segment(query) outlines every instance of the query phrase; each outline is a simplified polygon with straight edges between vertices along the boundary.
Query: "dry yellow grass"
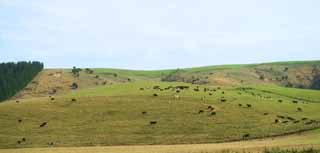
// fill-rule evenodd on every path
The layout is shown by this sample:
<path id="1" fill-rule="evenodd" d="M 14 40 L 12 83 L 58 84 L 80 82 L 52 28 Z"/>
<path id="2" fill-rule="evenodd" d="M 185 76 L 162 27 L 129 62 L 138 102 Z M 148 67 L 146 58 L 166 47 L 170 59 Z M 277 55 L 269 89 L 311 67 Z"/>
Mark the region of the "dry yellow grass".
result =
<path id="1" fill-rule="evenodd" d="M 232 142 L 225 143 L 207 144 L 198 144 L 176 145 L 152 145 L 130 146 L 105 146 L 88 147 L 50 148 L 37 148 L 15 149 L 4 149 L 0 150 L 0 153 L 205 153 L 228 152 L 262 152 L 266 148 L 293 148 L 297 149 L 308 148 L 320 148 L 320 134 L 318 129 L 314 131 L 306 132 L 304 133 L 287 136 L 246 141 Z"/>

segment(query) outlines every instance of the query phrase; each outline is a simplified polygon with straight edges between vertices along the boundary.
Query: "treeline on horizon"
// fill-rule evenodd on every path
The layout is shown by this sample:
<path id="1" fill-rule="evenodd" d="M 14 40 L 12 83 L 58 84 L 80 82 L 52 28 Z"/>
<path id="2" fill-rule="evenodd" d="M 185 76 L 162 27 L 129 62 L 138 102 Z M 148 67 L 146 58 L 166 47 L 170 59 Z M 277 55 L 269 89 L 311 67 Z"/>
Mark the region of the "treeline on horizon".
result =
<path id="1" fill-rule="evenodd" d="M 27 85 L 43 68 L 44 67 L 43 63 L 35 61 L 26 62 L 22 61 L 24 62 L 18 62 L 0 63 L 0 102 L 9 98 L 13 96 Z"/>

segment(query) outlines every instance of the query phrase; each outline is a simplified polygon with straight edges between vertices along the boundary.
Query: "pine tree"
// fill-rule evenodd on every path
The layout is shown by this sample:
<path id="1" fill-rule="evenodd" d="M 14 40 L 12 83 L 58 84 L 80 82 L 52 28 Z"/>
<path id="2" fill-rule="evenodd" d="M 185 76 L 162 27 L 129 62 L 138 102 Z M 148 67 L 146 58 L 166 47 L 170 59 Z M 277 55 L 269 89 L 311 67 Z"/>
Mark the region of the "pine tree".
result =
<path id="1" fill-rule="evenodd" d="M 7 63 L 0 63 L 0 101 L 6 100 L 12 96 L 13 96 L 27 85 L 43 68 L 43 63 L 35 61 L 31 62 L 19 62 L 15 63 L 11 62 Z"/>

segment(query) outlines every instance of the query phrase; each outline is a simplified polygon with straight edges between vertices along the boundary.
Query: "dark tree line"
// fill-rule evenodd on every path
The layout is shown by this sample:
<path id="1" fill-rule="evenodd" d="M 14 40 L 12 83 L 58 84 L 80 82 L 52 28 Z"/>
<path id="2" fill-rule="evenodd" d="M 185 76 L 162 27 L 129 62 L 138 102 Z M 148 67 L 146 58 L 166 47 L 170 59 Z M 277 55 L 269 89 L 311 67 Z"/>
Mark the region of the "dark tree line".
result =
<path id="1" fill-rule="evenodd" d="M 37 62 L 33 61 L 35 62 L 21 62 L 13 63 L 15 62 L 5 63 L 0 63 L 0 101 L 6 100 L 7 99 L 14 95 L 28 84 L 43 68 L 43 63 Z"/>

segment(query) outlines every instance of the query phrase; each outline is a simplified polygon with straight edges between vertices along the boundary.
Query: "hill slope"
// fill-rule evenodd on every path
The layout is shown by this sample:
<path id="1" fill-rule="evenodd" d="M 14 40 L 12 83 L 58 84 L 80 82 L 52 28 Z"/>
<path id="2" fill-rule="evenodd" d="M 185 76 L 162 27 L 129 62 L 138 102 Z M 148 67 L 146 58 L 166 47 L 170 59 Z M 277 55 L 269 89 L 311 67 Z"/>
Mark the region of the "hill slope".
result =
<path id="1" fill-rule="evenodd" d="M 16 98 L 53 95 L 58 94 L 63 94 L 72 91 L 70 87 L 73 83 L 77 83 L 80 89 L 84 89 L 89 87 L 104 86 L 120 83 L 140 81 L 149 81 L 182 82 L 195 84 L 216 85 L 226 86 L 231 85 L 248 85 L 252 84 L 271 85 L 278 85 L 286 87 L 291 87 L 311 89 L 320 89 L 320 61 L 299 61 L 297 62 L 280 62 L 256 64 L 236 65 L 226 65 L 191 68 L 171 70 L 160 70 L 150 71 L 134 70 L 112 69 L 99 68 L 97 69 L 89 69 L 93 72 L 88 74 L 85 70 L 81 71 L 79 77 L 74 77 L 72 74 L 70 69 L 47 69 L 41 72 L 33 82 L 15 97 Z"/>
<path id="2" fill-rule="evenodd" d="M 264 64 L 216 66 L 177 70 L 141 71 L 110 69 L 85 69 L 76 76 L 67 69 L 48 69 L 43 71 L 22 91 L 12 99 L 0 104 L 0 148 L 9 148 L 67 146 L 125 145 L 142 144 L 173 144 L 222 142 L 282 135 L 319 128 L 320 114 L 320 90 L 313 90 L 282 87 L 289 83 L 293 86 L 302 85 L 306 88 L 311 88 L 312 82 L 317 79 L 319 64 L 318 60 L 310 62 L 270 63 Z M 288 76 L 277 80 L 281 76 Z"/>
<path id="3" fill-rule="evenodd" d="M 273 86 L 269 87 L 212 87 L 192 85 L 181 83 L 171 83 L 149 82 L 142 82 L 119 84 L 110 86 L 90 88 L 73 92 L 67 95 L 54 97 L 47 97 L 20 99 L 18 103 L 14 101 L 10 101 L 0 104 L 0 138 L 0 148 L 60 146 L 84 146 L 138 144 L 166 144 L 199 143 L 220 142 L 272 136 L 312 129 L 319 127 L 320 92 L 312 90 L 292 89 Z M 182 91 L 181 86 L 190 86 Z M 298 91 L 300 95 L 292 95 Z M 24 137 L 27 141 L 22 141 Z"/>

